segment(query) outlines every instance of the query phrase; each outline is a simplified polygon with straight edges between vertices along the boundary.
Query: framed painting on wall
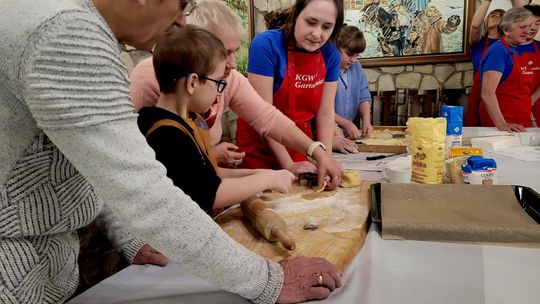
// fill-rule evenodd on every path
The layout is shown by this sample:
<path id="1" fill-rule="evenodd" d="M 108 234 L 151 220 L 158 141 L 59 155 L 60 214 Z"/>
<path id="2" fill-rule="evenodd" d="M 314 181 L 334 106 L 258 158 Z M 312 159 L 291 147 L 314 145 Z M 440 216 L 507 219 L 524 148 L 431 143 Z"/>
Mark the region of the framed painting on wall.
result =
<path id="1" fill-rule="evenodd" d="M 345 0 L 345 23 L 358 27 L 364 34 L 367 46 L 360 59 L 363 66 L 368 67 L 462 61 L 470 60 L 470 48 L 468 42 L 468 30 L 474 11 L 474 1 L 464 0 Z"/>
<path id="2" fill-rule="evenodd" d="M 249 46 L 254 33 L 253 10 L 253 0 L 223 0 L 227 5 L 230 8 L 242 19 L 244 32 L 241 38 L 241 43 L 240 48 L 237 53 L 237 70 L 242 73 L 247 73 L 247 67 Z"/>

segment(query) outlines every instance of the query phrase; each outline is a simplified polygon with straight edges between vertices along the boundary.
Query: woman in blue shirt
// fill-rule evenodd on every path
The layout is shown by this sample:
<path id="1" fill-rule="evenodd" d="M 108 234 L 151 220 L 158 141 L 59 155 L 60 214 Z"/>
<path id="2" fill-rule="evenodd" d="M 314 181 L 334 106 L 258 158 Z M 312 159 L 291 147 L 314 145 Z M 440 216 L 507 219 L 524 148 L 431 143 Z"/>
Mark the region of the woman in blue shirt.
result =
<path id="1" fill-rule="evenodd" d="M 480 126 L 478 110 L 481 98 L 481 91 L 480 74 L 479 70 L 480 62 L 491 45 L 495 42 L 499 40 L 498 27 L 505 12 L 503 9 L 495 9 L 488 13 L 492 0 L 483 0 L 477 9 L 473 17 L 469 34 L 469 43 L 471 47 L 473 70 L 473 85 L 470 92 L 466 110 L 464 124 L 467 126 Z M 510 0 L 513 7 L 520 7 L 523 5 L 521 0 Z"/>
<path id="2" fill-rule="evenodd" d="M 333 106 L 339 73 L 339 53 L 333 42 L 342 26 L 344 17 L 342 0 L 297 0 L 291 9 L 287 11 L 288 18 L 282 29 L 263 32 L 255 37 L 250 48 L 248 71 L 248 79 L 260 96 L 266 101 L 274 105 L 295 122 L 297 126 L 309 136 L 317 139 L 316 144 L 331 156 L 331 151 L 335 119 Z M 261 138 L 245 121 L 239 120 L 237 130 L 237 144 L 246 154 L 242 165 L 251 168 L 285 168 L 296 174 L 308 171 L 314 172 L 317 168 L 304 155 L 288 149 L 269 138 Z M 331 176 L 330 183 L 335 183 L 340 176 Z M 312 134 L 312 122 L 316 131 Z"/>

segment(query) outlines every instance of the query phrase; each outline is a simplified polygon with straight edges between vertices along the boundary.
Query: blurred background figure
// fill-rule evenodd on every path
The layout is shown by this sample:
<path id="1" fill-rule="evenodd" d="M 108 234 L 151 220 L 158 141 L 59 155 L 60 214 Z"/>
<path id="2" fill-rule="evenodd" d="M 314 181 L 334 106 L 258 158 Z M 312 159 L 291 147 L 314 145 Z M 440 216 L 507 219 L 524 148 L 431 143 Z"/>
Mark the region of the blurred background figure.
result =
<path id="1" fill-rule="evenodd" d="M 499 27 L 500 40 L 496 42 L 489 48 L 481 62 L 480 67 L 482 89 L 481 94 L 482 100 L 479 108 L 480 126 L 496 126 L 499 130 L 520 132 L 531 126 L 531 117 L 532 101 L 534 74 L 526 56 L 522 55 L 519 51 L 519 45 L 525 43 L 530 35 L 530 30 L 532 19 L 532 13 L 524 8 L 512 8 L 504 14 Z"/>
<path id="2" fill-rule="evenodd" d="M 356 27 L 352 26 L 344 25 L 337 39 L 336 44 L 340 53 L 340 73 L 335 101 L 336 121 L 336 126 L 333 149 L 345 153 L 357 153 L 356 144 L 353 140 L 365 136 L 369 136 L 373 129 L 371 122 L 371 95 L 369 90 L 367 78 L 358 59 L 359 54 L 365 50 L 366 44 L 363 33 Z M 360 122 L 361 128 L 359 128 L 355 121 Z"/>
<path id="3" fill-rule="evenodd" d="M 506 12 L 502 9 L 495 9 L 488 13 L 492 0 L 483 0 L 473 16 L 469 33 L 469 43 L 471 47 L 473 70 L 473 85 L 470 92 L 465 113 L 464 126 L 480 126 L 478 110 L 481 98 L 481 88 L 479 66 L 481 60 L 490 46 L 499 39 L 498 29 L 502 16 Z M 521 0 L 510 0 L 513 7 L 522 7 Z"/>

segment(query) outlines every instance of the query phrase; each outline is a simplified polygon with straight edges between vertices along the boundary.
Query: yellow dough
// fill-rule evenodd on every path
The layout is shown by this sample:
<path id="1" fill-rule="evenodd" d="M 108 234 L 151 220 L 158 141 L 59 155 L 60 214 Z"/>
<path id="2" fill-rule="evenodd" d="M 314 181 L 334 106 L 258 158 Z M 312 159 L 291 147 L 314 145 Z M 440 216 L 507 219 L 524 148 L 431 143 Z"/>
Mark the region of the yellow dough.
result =
<path id="1" fill-rule="evenodd" d="M 362 182 L 362 179 L 358 171 L 354 170 L 345 170 L 342 175 L 341 180 L 340 187 L 348 188 L 353 187 L 359 186 Z"/>
<path id="2" fill-rule="evenodd" d="M 366 145 L 375 145 L 396 146 L 407 146 L 411 141 L 411 136 L 407 135 L 405 131 L 401 130 L 391 130 L 386 129 L 382 130 L 374 130 L 372 134 L 367 138 L 362 138 L 358 141 Z M 401 137 L 394 138 L 394 136 L 399 136 Z"/>

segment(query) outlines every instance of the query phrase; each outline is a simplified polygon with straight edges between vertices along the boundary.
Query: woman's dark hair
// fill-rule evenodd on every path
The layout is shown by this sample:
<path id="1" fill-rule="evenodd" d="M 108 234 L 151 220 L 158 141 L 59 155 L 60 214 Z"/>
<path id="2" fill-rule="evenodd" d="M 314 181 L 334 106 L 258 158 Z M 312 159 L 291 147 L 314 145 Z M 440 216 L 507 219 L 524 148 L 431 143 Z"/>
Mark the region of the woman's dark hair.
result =
<path id="1" fill-rule="evenodd" d="M 297 18 L 303 10 L 312 0 L 296 0 L 296 3 L 291 7 L 275 12 L 270 12 L 265 15 L 265 22 L 268 29 L 283 29 L 288 41 L 294 38 L 294 30 Z M 336 5 L 337 13 L 336 21 L 332 32 L 329 39 L 334 42 L 338 36 L 344 20 L 344 9 L 343 0 L 327 0 L 332 2 Z"/>
<path id="2" fill-rule="evenodd" d="M 530 4 L 528 4 L 523 6 L 523 8 L 525 8 L 529 10 L 533 15 L 534 16 L 540 17 L 540 5 Z"/>

